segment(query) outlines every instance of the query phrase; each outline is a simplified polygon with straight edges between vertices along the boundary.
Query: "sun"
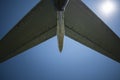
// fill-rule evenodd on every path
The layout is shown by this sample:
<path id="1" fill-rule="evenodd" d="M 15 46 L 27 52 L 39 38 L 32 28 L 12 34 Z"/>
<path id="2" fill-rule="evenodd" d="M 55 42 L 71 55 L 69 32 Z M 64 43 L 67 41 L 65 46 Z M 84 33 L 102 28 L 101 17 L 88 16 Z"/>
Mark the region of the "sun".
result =
<path id="1" fill-rule="evenodd" d="M 114 2 L 112 1 L 114 0 L 104 0 L 102 4 L 101 2 L 100 9 L 102 12 L 104 14 L 108 16 L 115 12 L 116 7 Z"/>

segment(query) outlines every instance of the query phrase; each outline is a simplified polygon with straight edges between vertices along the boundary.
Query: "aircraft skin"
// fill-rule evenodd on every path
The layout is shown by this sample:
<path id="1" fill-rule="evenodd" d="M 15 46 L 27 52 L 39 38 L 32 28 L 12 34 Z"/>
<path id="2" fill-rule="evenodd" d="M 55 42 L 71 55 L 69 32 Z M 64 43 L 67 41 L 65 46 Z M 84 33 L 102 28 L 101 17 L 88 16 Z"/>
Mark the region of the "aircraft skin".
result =
<path id="1" fill-rule="evenodd" d="M 64 39 L 65 31 L 64 18 L 64 12 L 67 5 L 69 1 L 70 0 L 53 0 L 54 6 L 56 8 L 57 18 L 57 35 L 58 43 L 59 51 L 61 52 L 63 48 Z"/>
<path id="2" fill-rule="evenodd" d="M 35 6 L 20 22 L 16 25 L 15 26 L 8 34 L 4 36 L 4 38 L 0 40 L 0 62 L 4 62 L 4 61 L 9 59 L 21 53 L 26 50 L 31 48 L 36 45 L 41 43 L 56 35 L 57 32 L 59 50 L 62 51 L 64 35 L 65 35 L 89 47 L 112 59 L 118 62 L 120 62 L 120 39 L 111 29 L 92 12 L 81 0 L 69 0 L 69 2 L 66 2 L 63 8 L 65 8 L 62 10 L 56 9 L 55 4 L 52 3 L 51 0 L 43 0 Z M 55 1 L 61 1 L 59 0 L 52 0 Z M 67 3 L 67 7 L 66 5 Z"/>

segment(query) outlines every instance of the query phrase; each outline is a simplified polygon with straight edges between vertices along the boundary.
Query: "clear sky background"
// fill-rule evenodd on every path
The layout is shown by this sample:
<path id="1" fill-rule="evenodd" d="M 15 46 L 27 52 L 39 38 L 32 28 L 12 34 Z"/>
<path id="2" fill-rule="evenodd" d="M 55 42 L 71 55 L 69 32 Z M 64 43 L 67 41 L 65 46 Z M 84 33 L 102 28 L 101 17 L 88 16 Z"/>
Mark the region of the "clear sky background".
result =
<path id="1" fill-rule="evenodd" d="M 120 80 L 120 63 L 117 62 L 83 45 L 67 37 L 65 37 L 65 41 L 64 48 L 62 54 L 60 54 L 58 49 L 56 36 L 52 38 L 26 51 L 19 55 L 14 57 L 9 60 L 5 61 L 4 63 L 0 63 L 0 80 Z M 0 0 L 0 39 L 18 22 L 20 21 L 27 12 L 39 2 L 39 0 Z M 97 14 L 115 33 L 120 37 L 120 0 L 84 0 L 82 1 Z M 116 4 L 111 6 L 115 8 L 113 10 L 109 10 L 109 13 L 104 11 L 105 7 L 103 9 L 105 1 L 113 1 L 112 2 L 112 3 Z"/>

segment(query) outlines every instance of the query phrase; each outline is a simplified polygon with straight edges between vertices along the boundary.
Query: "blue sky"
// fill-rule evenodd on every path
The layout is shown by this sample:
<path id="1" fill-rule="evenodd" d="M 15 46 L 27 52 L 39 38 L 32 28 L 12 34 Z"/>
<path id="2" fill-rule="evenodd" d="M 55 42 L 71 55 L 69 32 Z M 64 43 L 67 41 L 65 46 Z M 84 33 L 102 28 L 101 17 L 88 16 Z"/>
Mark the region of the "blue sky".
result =
<path id="1" fill-rule="evenodd" d="M 57 45 L 57 40 L 56 36 L 52 38 L 28 50 L 17 56 L 12 58 L 4 63 L 0 63 L 0 80 L 120 80 L 120 75 L 119 77 L 120 71 L 120 63 L 116 62 L 111 59 L 106 57 L 95 51 L 79 43 L 67 37 L 65 37 L 65 41 L 64 48 L 62 54 L 60 54 Z M 19 22 L 28 11 L 40 1 L 38 0 L 10 0 L 12 1 L 5 0 L 1 0 L 0 3 L 0 39 L 18 22 Z M 116 4 L 116 10 L 113 11 L 115 12 L 110 14 L 112 15 L 105 15 L 105 13 L 100 10 L 99 5 L 105 1 L 106 0 L 83 0 L 85 4 L 95 12 L 120 38 L 120 27 L 119 29 L 120 23 L 119 24 L 120 18 L 120 11 L 119 6 L 120 8 L 120 0 L 109 0 L 115 2 L 111 2 Z"/>

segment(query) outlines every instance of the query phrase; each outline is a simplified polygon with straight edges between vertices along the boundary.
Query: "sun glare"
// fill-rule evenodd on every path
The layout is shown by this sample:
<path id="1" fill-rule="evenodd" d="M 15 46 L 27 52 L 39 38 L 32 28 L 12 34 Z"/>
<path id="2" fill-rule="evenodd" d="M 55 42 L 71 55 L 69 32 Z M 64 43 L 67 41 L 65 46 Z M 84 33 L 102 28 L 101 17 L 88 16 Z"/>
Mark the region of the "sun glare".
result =
<path id="1" fill-rule="evenodd" d="M 113 12 L 114 14 L 114 12 L 116 8 L 115 3 L 111 0 L 104 0 L 102 4 L 100 5 L 100 9 L 102 12 L 104 14 L 108 16 L 110 16 Z"/>

